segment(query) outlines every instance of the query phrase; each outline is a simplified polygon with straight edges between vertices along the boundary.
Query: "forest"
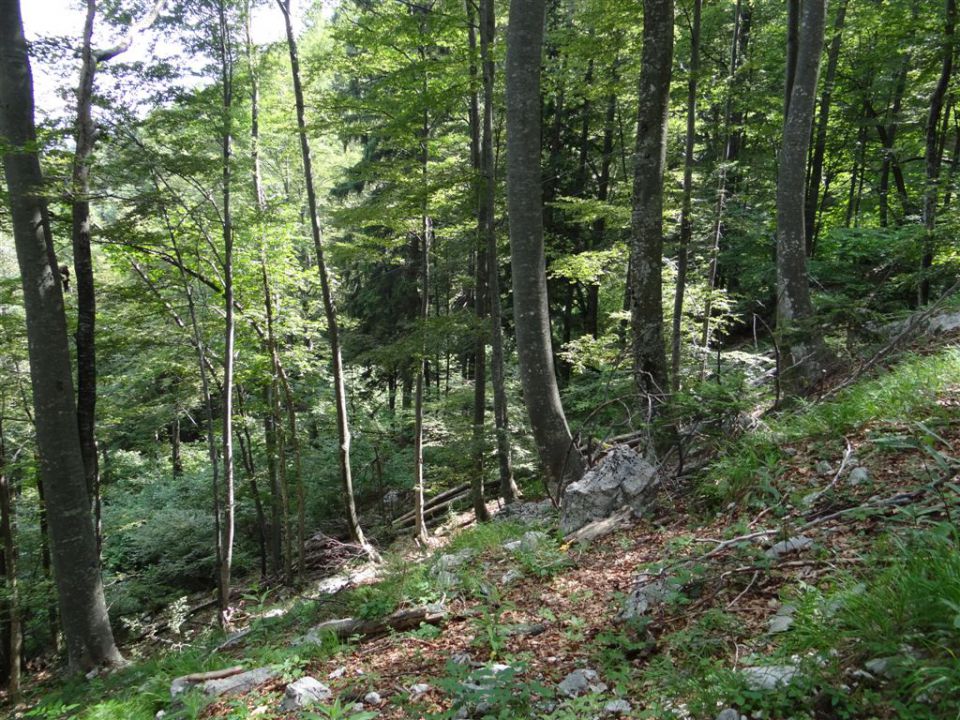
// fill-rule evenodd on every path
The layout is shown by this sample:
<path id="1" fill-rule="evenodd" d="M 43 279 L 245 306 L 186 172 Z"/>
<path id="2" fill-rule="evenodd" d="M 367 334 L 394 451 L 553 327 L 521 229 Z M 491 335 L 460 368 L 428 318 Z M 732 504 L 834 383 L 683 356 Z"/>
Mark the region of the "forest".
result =
<path id="1" fill-rule="evenodd" d="M 653 718 L 704 720 L 960 717 L 960 109 L 956 0 L 37 0 L 0 0 L 0 591 L 0 712 L 15 718 Z"/>

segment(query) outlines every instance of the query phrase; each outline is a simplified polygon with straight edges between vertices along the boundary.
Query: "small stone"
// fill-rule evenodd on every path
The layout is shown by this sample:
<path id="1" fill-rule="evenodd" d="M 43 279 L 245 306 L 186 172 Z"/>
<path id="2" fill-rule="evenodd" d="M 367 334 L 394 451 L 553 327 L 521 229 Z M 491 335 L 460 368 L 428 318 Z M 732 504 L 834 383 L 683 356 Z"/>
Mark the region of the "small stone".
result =
<path id="1" fill-rule="evenodd" d="M 469 548 L 467 548 L 456 553 L 441 555 L 434 564 L 432 571 L 434 575 L 440 572 L 445 571 L 449 572 L 455 570 L 465 564 L 475 556 L 475 551 Z"/>
<path id="2" fill-rule="evenodd" d="M 815 469 L 818 475 L 827 475 L 833 472 L 832 466 L 828 461 L 821 460 L 816 463 Z"/>
<path id="3" fill-rule="evenodd" d="M 621 699 L 616 699 L 607 702 L 604 706 L 602 710 L 603 715 L 608 716 L 617 716 L 626 714 L 632 711 L 632 706 L 628 701 Z"/>
<path id="4" fill-rule="evenodd" d="M 409 691 L 411 697 L 414 698 L 418 697 L 430 691 L 432 687 L 428 684 L 424 683 L 418 683 L 410 686 Z"/>
<path id="5" fill-rule="evenodd" d="M 503 549 L 509 552 L 515 552 L 519 550 L 521 546 L 521 540 L 513 540 L 515 541 L 510 541 L 503 544 Z"/>
<path id="6" fill-rule="evenodd" d="M 346 667 L 341 666 L 329 673 L 328 678 L 332 680 L 337 679 L 343 676 L 346 672 Z"/>
<path id="7" fill-rule="evenodd" d="M 445 589 L 449 589 L 455 587 L 459 584 L 459 578 L 452 572 L 445 570 L 439 570 L 434 575 L 438 585 Z"/>
<path id="8" fill-rule="evenodd" d="M 382 702 L 382 698 L 380 694 L 375 691 L 371 691 L 364 696 L 363 701 L 366 705 L 377 706 Z"/>
<path id="9" fill-rule="evenodd" d="M 356 713 L 360 713 L 364 711 L 365 707 L 363 703 L 359 702 L 356 702 L 352 707 L 353 712 Z"/>
<path id="10" fill-rule="evenodd" d="M 892 668 L 897 658 L 895 657 L 881 657 L 869 660 L 864 663 L 865 669 L 870 673 L 876 676 L 892 677 Z"/>
<path id="11" fill-rule="evenodd" d="M 794 621 L 793 616 L 797 609 L 794 605 L 784 604 L 768 622 L 768 632 L 773 633 L 778 633 L 785 632 L 790 629 Z"/>
<path id="12" fill-rule="evenodd" d="M 523 578 L 524 574 L 521 570 L 517 569 L 511 569 L 505 573 L 501 578 L 501 585 L 508 585 L 514 582 Z"/>
<path id="13" fill-rule="evenodd" d="M 772 634 L 777 633 L 782 633 L 788 631 L 794 623 L 794 619 L 789 616 L 784 616 L 776 615 L 768 622 L 768 632 Z"/>
<path id="14" fill-rule="evenodd" d="M 281 712 L 289 712 L 303 708 L 318 702 L 323 702 L 331 697 L 332 693 L 328 687 L 312 677 L 303 677 L 287 685 L 281 707 Z"/>
<path id="15" fill-rule="evenodd" d="M 459 665 L 468 665 L 472 663 L 472 658 L 470 654 L 466 652 L 457 652 L 452 654 L 450 659 L 452 663 Z"/>
<path id="16" fill-rule="evenodd" d="M 605 692 L 607 689 L 607 685 L 600 681 L 597 672 L 592 669 L 587 668 L 575 670 L 568 674 L 558 686 L 558 692 L 567 697 L 576 697 L 588 692 L 595 693 Z"/>
<path id="17" fill-rule="evenodd" d="M 754 690 L 774 690 L 789 685 L 798 674 L 798 668 L 793 665 L 773 665 L 769 666 L 747 667 L 741 671 L 749 687 Z"/>
<path id="18" fill-rule="evenodd" d="M 768 549 L 765 554 L 769 558 L 776 559 L 784 555 L 809 549 L 813 544 L 813 540 L 807 536 L 800 535 L 778 542 Z"/>
<path id="19" fill-rule="evenodd" d="M 871 478 L 869 470 L 862 466 L 858 466 L 851 471 L 847 479 L 848 484 L 852 486 L 857 486 L 869 482 Z"/>
<path id="20" fill-rule="evenodd" d="M 546 533 L 538 531 L 528 531 L 523 536 L 520 541 L 519 549 L 523 552 L 535 552 L 548 537 Z"/>
<path id="21" fill-rule="evenodd" d="M 740 720 L 740 714 L 737 710 L 730 708 L 726 708 L 720 712 L 716 718 L 716 720 Z"/>

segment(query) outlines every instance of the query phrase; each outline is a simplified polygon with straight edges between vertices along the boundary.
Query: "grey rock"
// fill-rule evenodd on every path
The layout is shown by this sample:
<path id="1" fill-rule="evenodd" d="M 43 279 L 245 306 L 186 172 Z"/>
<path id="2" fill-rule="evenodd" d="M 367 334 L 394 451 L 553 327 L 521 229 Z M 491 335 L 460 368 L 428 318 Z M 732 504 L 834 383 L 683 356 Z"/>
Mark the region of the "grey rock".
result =
<path id="1" fill-rule="evenodd" d="M 312 677 L 303 677 L 287 685 L 281 707 L 281 712 L 289 712 L 307 707 L 313 704 L 327 700 L 332 696 L 331 690 L 325 685 Z"/>
<path id="2" fill-rule="evenodd" d="M 466 563 L 474 557 L 476 553 L 473 549 L 468 548 L 455 553 L 442 555 L 437 560 L 430 571 L 435 575 L 441 572 L 450 572 L 457 569 Z"/>
<path id="3" fill-rule="evenodd" d="M 362 702 L 358 702 L 353 704 L 352 709 L 354 713 L 359 713 L 364 711 L 365 707 L 363 703 Z"/>
<path id="4" fill-rule="evenodd" d="M 556 511 L 549 498 L 542 501 L 530 502 L 517 502 L 507 505 L 497 513 L 495 519 L 517 521 L 528 524 L 547 522 L 555 517 Z"/>
<path id="5" fill-rule="evenodd" d="M 929 327 L 930 332 L 937 334 L 950 332 L 960 327 L 960 312 L 956 313 L 948 313 L 939 315 L 931 319 Z"/>
<path id="6" fill-rule="evenodd" d="M 588 693 L 601 693 L 607 691 L 607 685 L 600 681 L 596 671 L 589 668 L 575 670 L 568 674 L 558 685 L 558 692 L 562 695 L 568 697 L 576 697 Z"/>
<path id="7" fill-rule="evenodd" d="M 468 665 L 472 663 L 472 658 L 470 654 L 466 652 L 458 652 L 452 654 L 450 658 L 451 662 L 458 665 Z"/>
<path id="8" fill-rule="evenodd" d="M 625 506 L 629 506 L 639 515 L 650 506 L 660 480 L 656 468 L 629 447 L 622 445 L 614 447 L 601 462 L 589 470 L 580 480 L 569 485 L 563 493 L 561 520 L 561 532 L 567 535 L 594 521 L 603 519 Z"/>
<path id="9" fill-rule="evenodd" d="M 780 633 L 785 632 L 790 629 L 794 622 L 793 616 L 797 609 L 794 605 L 784 604 L 768 622 L 768 632 L 773 633 Z"/>
<path id="10" fill-rule="evenodd" d="M 170 691 L 172 697 L 176 697 L 187 690 L 198 686 L 208 697 L 216 697 L 243 694 L 277 676 L 277 670 L 270 667 L 261 667 L 224 678 L 198 682 L 191 680 L 189 676 L 180 677 L 172 681 Z"/>
<path id="11" fill-rule="evenodd" d="M 741 714 L 737 710 L 730 708 L 726 708 L 719 713 L 716 720 L 741 720 Z"/>
<path id="12" fill-rule="evenodd" d="M 805 550 L 813 546 L 813 540 L 807 536 L 800 535 L 778 542 L 768 549 L 765 554 L 768 558 L 775 559 L 779 558 L 784 555 Z"/>
<path id="13" fill-rule="evenodd" d="M 750 688 L 754 690 L 774 690 L 789 685 L 798 674 L 800 670 L 794 665 L 769 665 L 771 666 L 745 667 L 741 672 Z"/>
<path id="14" fill-rule="evenodd" d="M 523 578 L 524 574 L 521 570 L 517 569 L 511 569 L 505 573 L 501 578 L 501 585 L 508 585 L 519 580 Z"/>
<path id="15" fill-rule="evenodd" d="M 536 551 L 548 537 L 546 533 L 538 531 L 529 531 L 524 534 L 520 540 L 518 549 L 523 552 L 531 553 Z"/>
<path id="16" fill-rule="evenodd" d="M 435 580 L 440 587 L 444 589 L 450 589 L 459 585 L 459 578 L 453 573 L 447 570 L 440 570 L 434 573 Z"/>
<path id="17" fill-rule="evenodd" d="M 506 626 L 504 629 L 506 636 L 535 636 L 544 633 L 548 628 L 547 624 L 539 623 L 520 623 L 518 624 Z"/>
<path id="18" fill-rule="evenodd" d="M 380 704 L 382 702 L 382 698 L 380 694 L 375 691 L 371 691 L 366 694 L 363 699 L 363 702 L 367 705 L 375 706 Z"/>
<path id="19" fill-rule="evenodd" d="M 409 687 L 409 693 L 412 698 L 418 697 L 430 691 L 432 687 L 428 684 L 424 683 L 419 683 L 413 685 Z"/>
<path id="20" fill-rule="evenodd" d="M 343 676 L 346 672 L 346 667 L 341 666 L 329 673 L 328 678 L 332 680 L 337 679 Z"/>
<path id="21" fill-rule="evenodd" d="M 606 716 L 617 716 L 626 714 L 632 711 L 632 706 L 628 701 L 621 699 L 614 699 L 605 704 L 602 710 L 602 714 Z"/>
<path id="22" fill-rule="evenodd" d="M 516 552 L 520 550 L 521 544 L 521 540 L 512 540 L 514 541 L 509 541 L 503 544 L 503 549 L 509 552 Z"/>
<path id="23" fill-rule="evenodd" d="M 655 608 L 663 604 L 671 595 L 679 590 L 680 584 L 676 579 L 667 577 L 658 577 L 645 574 L 640 574 L 633 589 L 626 599 L 619 616 L 620 620 L 629 620 L 646 614 Z"/>
<path id="24" fill-rule="evenodd" d="M 893 674 L 892 670 L 898 658 L 891 656 L 889 657 L 882 657 L 869 660 L 864 663 L 864 668 L 870 673 L 875 676 L 891 677 Z"/>
<path id="25" fill-rule="evenodd" d="M 861 465 L 853 469 L 848 476 L 847 481 L 850 486 L 857 486 L 869 482 L 871 478 L 869 470 Z"/>
<path id="26" fill-rule="evenodd" d="M 832 465 L 829 462 L 821 460 L 816 463 L 815 470 L 819 475 L 827 475 L 832 473 L 833 471 Z"/>

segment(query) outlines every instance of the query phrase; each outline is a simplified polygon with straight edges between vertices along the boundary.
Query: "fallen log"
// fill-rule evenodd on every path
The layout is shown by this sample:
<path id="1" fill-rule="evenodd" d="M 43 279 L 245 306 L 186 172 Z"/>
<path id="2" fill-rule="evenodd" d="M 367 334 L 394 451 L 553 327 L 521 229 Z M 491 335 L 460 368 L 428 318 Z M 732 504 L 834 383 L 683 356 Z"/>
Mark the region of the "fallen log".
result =
<path id="1" fill-rule="evenodd" d="M 569 534 L 564 538 L 565 542 L 571 544 L 575 543 L 588 544 L 611 533 L 628 526 L 631 522 L 633 515 L 633 510 L 629 506 L 625 506 L 609 517 L 592 522 Z"/>
<path id="2" fill-rule="evenodd" d="M 400 632 L 417 628 L 422 624 L 441 625 L 448 619 L 448 613 L 442 605 L 433 604 L 399 611 L 386 617 L 378 619 L 345 618 L 329 620 L 311 628 L 305 639 L 309 640 L 320 639 L 323 633 L 333 633 L 339 640 L 355 636 L 370 638 L 393 632 Z"/>
<path id="3" fill-rule="evenodd" d="M 470 496 L 471 487 L 467 484 L 453 490 L 457 490 L 456 494 L 450 495 L 448 490 L 445 498 L 441 499 L 442 494 L 432 499 L 425 505 L 424 512 L 425 519 L 434 517 L 441 514 L 453 504 Z M 415 517 L 415 511 L 410 511 L 392 521 L 392 526 L 398 530 L 413 524 Z M 485 492 L 498 490 L 499 482 L 495 481 L 485 485 Z"/>

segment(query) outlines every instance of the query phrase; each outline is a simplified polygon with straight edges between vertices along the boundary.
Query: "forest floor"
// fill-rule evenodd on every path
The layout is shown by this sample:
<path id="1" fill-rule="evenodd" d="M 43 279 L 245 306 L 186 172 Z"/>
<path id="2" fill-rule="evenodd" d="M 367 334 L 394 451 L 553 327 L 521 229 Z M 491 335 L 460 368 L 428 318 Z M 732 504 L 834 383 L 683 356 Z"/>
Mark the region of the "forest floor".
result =
<path id="1" fill-rule="evenodd" d="M 130 650 L 134 664 L 118 672 L 64 685 L 51 679 L 12 712 L 14 717 L 151 718 L 161 709 L 167 718 L 452 718 L 718 718 L 949 718 L 960 717 L 960 489 L 954 481 L 960 462 L 960 335 L 919 342 L 892 365 L 823 402 L 765 419 L 756 429 L 731 442 L 694 481 L 665 483 L 651 514 L 586 546 L 564 543 L 551 516 L 525 523 L 513 518 L 457 530 L 420 558 L 408 544 L 395 547 L 378 573 L 362 573 L 340 592 L 282 597 L 250 590 L 243 601 L 250 632 L 224 648 L 221 633 Z M 425 603 L 444 603 L 447 621 L 372 638 L 320 636 L 315 643 L 297 643 L 316 622 L 345 615 L 373 619 Z M 248 692 L 212 702 L 193 691 L 171 705 L 169 687 L 175 676 L 236 666 L 273 668 L 274 677 Z M 279 711 L 285 688 L 292 680 L 315 677 L 333 693 L 325 703 L 289 713 Z M 594 670 L 581 690 L 567 693 L 565 679 L 576 669 Z M 648 608 L 626 619 L 621 612 L 634 590 Z M 527 536 L 520 548 L 503 544 Z"/>

